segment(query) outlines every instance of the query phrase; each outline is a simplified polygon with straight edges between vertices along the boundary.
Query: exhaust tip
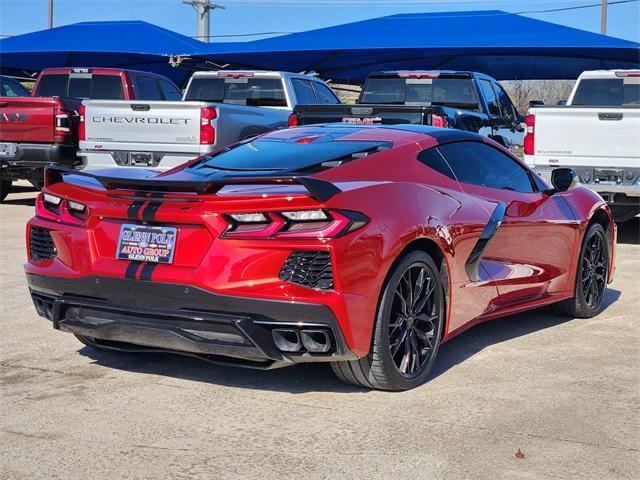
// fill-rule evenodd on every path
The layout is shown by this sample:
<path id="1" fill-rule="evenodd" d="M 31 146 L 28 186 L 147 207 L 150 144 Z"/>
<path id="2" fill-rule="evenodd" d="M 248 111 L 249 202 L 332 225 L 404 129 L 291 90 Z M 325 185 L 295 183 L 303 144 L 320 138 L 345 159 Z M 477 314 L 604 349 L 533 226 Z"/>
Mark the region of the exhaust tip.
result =
<path id="1" fill-rule="evenodd" d="M 331 348 L 331 340 L 327 331 L 323 330 L 302 330 L 300 334 L 302 344 L 309 353 L 327 353 Z"/>
<path id="2" fill-rule="evenodd" d="M 280 351 L 287 352 L 297 352 L 301 350 L 302 346 L 300 335 L 297 330 L 289 329 L 275 329 L 271 331 L 273 339 L 276 346 Z"/>

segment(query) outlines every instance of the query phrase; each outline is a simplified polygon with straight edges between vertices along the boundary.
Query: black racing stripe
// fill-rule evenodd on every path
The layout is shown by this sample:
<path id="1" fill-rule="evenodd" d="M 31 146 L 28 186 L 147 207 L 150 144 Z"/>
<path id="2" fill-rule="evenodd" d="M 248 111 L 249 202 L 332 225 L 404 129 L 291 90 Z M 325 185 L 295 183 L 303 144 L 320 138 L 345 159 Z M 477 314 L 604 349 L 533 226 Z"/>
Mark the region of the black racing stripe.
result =
<path id="1" fill-rule="evenodd" d="M 152 274 L 154 270 L 157 266 L 159 264 L 155 263 L 151 263 L 149 262 L 144 265 L 141 270 L 140 277 L 139 275 L 139 280 L 150 281 L 152 280 Z"/>
<path id="2" fill-rule="evenodd" d="M 147 222 L 154 222 L 156 213 L 162 204 L 162 201 L 157 201 L 153 202 L 148 202 L 146 207 L 142 212 L 142 221 Z M 161 198 L 165 195 L 161 193 L 152 193 L 149 197 L 156 198 Z"/>
<path id="3" fill-rule="evenodd" d="M 127 218 L 132 221 L 137 221 L 138 219 L 138 214 L 141 208 L 144 206 L 145 202 L 141 200 L 135 200 L 129 207 L 127 211 Z"/>
<path id="4" fill-rule="evenodd" d="M 136 274 L 139 268 L 142 264 L 144 262 L 136 261 L 131 261 L 127 268 L 125 272 L 125 278 L 130 279 L 134 279 L 136 278 Z"/>
<path id="5" fill-rule="evenodd" d="M 481 259 L 490 241 L 493 237 L 504 219 L 507 207 L 505 203 L 499 202 L 491 216 L 488 222 L 472 250 L 465 264 L 465 269 L 470 280 L 474 282 L 479 281 L 479 275 L 478 271 Z"/>

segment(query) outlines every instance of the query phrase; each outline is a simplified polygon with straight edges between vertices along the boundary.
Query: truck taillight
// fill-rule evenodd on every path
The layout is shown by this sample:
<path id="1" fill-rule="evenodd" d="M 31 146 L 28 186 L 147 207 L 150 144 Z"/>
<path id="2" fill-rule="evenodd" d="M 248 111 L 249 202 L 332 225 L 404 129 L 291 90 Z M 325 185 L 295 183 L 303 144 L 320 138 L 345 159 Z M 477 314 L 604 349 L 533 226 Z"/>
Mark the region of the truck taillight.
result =
<path id="1" fill-rule="evenodd" d="M 86 133 L 85 112 L 86 110 L 84 105 L 81 105 L 79 109 L 79 120 L 78 133 L 78 137 L 80 141 L 86 141 Z"/>
<path id="2" fill-rule="evenodd" d="M 55 117 L 55 128 L 54 135 L 58 137 L 68 137 L 71 133 L 71 120 L 70 113 L 64 110 L 60 104 L 56 105 L 54 113 Z"/>
<path id="3" fill-rule="evenodd" d="M 526 130 L 526 134 L 524 140 L 523 150 L 525 155 L 534 155 L 535 147 L 535 115 L 530 114 L 525 117 Z"/>
<path id="4" fill-rule="evenodd" d="M 215 108 L 211 107 L 205 107 L 201 109 L 201 115 L 200 138 L 200 144 L 215 144 L 215 129 L 213 125 L 213 121 L 217 116 L 217 112 Z"/>
<path id="5" fill-rule="evenodd" d="M 293 113 L 289 115 L 288 120 L 288 127 L 294 127 L 299 125 L 299 120 L 297 114 Z"/>

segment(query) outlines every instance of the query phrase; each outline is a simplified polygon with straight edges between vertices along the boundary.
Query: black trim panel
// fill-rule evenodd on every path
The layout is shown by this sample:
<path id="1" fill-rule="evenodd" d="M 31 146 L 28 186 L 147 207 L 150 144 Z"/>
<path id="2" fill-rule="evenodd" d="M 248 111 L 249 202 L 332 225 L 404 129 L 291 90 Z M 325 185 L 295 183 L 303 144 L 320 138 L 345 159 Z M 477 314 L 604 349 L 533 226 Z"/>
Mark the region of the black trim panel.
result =
<path id="1" fill-rule="evenodd" d="M 478 271 L 480 262 L 485 251 L 490 241 L 493 237 L 504 219 L 507 206 L 504 202 L 499 202 L 482 232 L 478 240 L 465 263 L 465 269 L 470 280 L 475 282 L 479 281 Z"/>

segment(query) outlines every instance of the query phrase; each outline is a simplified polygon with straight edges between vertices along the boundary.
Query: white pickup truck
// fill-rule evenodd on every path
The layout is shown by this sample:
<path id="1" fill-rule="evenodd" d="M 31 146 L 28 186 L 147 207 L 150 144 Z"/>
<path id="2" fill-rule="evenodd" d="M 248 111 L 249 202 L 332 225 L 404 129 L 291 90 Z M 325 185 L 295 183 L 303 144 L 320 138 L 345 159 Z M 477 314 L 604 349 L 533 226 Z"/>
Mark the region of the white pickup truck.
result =
<path id="1" fill-rule="evenodd" d="M 530 108 L 526 117 L 527 132 L 524 142 L 524 160 L 547 180 L 555 167 L 571 167 L 577 172 L 581 182 L 596 191 L 609 203 L 616 221 L 621 222 L 631 219 L 640 213 L 640 70 L 618 70 L 614 71 L 587 71 L 580 75 L 565 106 L 546 107 L 542 106 Z"/>
<path id="2" fill-rule="evenodd" d="M 298 103 L 341 103 L 334 92 L 321 80 L 315 77 L 283 72 L 251 71 L 195 72 L 187 85 L 182 101 L 163 101 L 158 85 L 146 85 L 149 90 L 157 90 L 157 100 L 132 101 L 112 100 L 96 100 L 84 101 L 80 113 L 79 140 L 79 156 L 82 162 L 81 168 L 88 170 L 118 167 L 141 167 L 165 170 L 238 141 L 282 127 L 286 127 L 289 115 Z M 153 92 L 147 92 L 144 98 L 153 99 Z"/>

